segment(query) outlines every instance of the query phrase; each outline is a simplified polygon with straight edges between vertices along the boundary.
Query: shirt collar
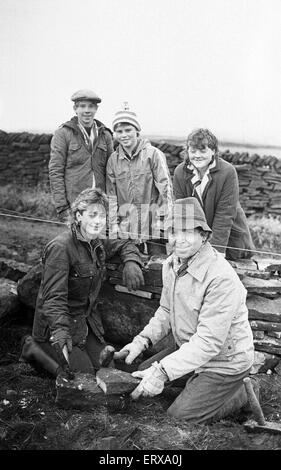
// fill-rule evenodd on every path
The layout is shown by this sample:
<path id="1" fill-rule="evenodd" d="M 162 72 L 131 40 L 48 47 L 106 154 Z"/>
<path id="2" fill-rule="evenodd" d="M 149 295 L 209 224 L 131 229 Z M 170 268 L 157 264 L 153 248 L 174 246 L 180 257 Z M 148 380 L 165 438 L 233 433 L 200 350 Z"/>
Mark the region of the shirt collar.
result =
<path id="1" fill-rule="evenodd" d="M 213 248 L 208 241 L 207 241 L 190 261 L 191 262 L 187 261 L 185 269 L 181 272 L 180 276 L 184 276 L 187 272 L 200 282 L 202 282 L 211 263 L 215 257 L 215 253 Z M 168 260 L 169 264 L 173 266 L 174 258 L 173 256 L 170 256 Z"/>
<path id="2" fill-rule="evenodd" d="M 122 146 L 120 143 L 118 149 L 119 157 L 122 159 L 132 159 L 138 154 L 140 149 L 142 145 L 142 142 L 139 138 L 136 146 L 134 150 L 131 155 L 132 156 L 129 156 Z"/>

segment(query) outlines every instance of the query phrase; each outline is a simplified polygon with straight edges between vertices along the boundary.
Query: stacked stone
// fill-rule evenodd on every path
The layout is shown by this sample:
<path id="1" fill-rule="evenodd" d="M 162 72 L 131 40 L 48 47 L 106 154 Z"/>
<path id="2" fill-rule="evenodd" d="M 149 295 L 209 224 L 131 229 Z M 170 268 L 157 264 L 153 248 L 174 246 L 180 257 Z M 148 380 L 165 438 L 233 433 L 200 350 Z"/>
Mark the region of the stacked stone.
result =
<path id="1" fill-rule="evenodd" d="M 231 152 L 227 150 L 220 153 L 221 157 L 234 165 L 238 173 L 241 204 L 248 216 L 252 214 L 264 214 L 281 215 L 281 160 L 273 156 L 260 156 L 256 154 L 251 155 L 247 152 Z M 51 134 L 11 133 L 0 131 L 0 185 L 12 183 L 19 185 L 35 186 L 39 184 L 48 184 L 48 164 L 50 156 L 50 148 Z M 177 165 L 183 161 L 185 153 L 184 146 L 159 140 L 151 143 L 165 153 L 172 178 Z"/>
<path id="2" fill-rule="evenodd" d="M 50 141 L 53 135 L 47 134 L 32 134 L 24 132 L 22 133 L 7 133 L 0 131 L 0 185 L 4 185 L 9 183 L 18 185 L 33 186 L 48 183 L 48 164 L 50 153 Z"/>

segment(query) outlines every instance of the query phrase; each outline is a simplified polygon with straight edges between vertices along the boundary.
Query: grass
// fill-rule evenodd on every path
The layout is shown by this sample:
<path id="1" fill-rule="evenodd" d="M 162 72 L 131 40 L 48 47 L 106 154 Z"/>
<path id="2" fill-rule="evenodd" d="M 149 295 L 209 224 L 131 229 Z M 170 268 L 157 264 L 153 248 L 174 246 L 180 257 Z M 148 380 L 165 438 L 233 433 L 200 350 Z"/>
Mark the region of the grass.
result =
<path id="1" fill-rule="evenodd" d="M 25 214 L 26 215 L 52 220 L 57 220 L 56 212 L 48 186 L 39 186 L 32 188 L 19 187 L 15 185 L 9 184 L 0 188 L 0 212 L 4 209 L 9 211 L 13 211 Z"/>
<path id="2" fill-rule="evenodd" d="M 21 213 L 35 217 L 52 220 L 57 220 L 56 214 L 49 187 L 45 186 L 39 186 L 32 188 L 19 187 L 10 184 L 0 188 L 0 212 L 4 209 Z M 281 219 L 270 215 L 250 216 L 248 222 L 255 246 L 257 250 L 261 250 L 270 251 L 274 253 L 281 253 Z"/>
<path id="3" fill-rule="evenodd" d="M 265 216 L 251 216 L 248 220 L 250 230 L 255 246 L 257 250 L 261 250 L 270 251 L 274 253 L 281 253 L 281 222 L 280 218 L 269 215 Z"/>

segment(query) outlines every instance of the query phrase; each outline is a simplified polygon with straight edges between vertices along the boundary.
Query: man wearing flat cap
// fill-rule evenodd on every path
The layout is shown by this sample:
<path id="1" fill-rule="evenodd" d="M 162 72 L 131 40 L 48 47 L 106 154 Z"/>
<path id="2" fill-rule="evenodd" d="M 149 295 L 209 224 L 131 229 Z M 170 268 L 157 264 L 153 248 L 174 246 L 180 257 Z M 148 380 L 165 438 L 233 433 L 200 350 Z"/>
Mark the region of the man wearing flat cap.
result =
<path id="1" fill-rule="evenodd" d="M 198 200 L 193 197 L 176 200 L 171 215 L 167 220 L 167 229 L 169 241 L 172 247 L 172 253 L 163 263 L 163 287 L 159 307 L 148 324 L 133 340 L 114 356 L 116 360 L 125 359 L 126 364 L 131 364 L 150 344 L 154 345 L 170 333 L 172 337 L 172 344 L 141 364 L 138 371 L 133 372 L 134 376 L 143 379 L 132 393 L 132 398 L 137 399 L 142 396 L 154 396 L 163 392 L 164 384 L 181 379 L 183 389 L 168 409 L 168 414 L 175 418 L 197 423 L 204 423 L 224 418 L 247 404 L 247 395 L 242 381 L 248 375 L 254 359 L 253 337 L 248 318 L 248 312 L 246 304 L 246 290 L 232 267 L 222 254 L 215 250 L 208 241 L 212 231 L 207 223 L 204 212 Z"/>
<path id="2" fill-rule="evenodd" d="M 74 93 L 70 98 L 74 103 L 73 108 L 76 115 L 59 127 L 55 132 L 51 142 L 51 147 L 49 169 L 50 186 L 58 216 L 61 221 L 65 221 L 68 215 L 70 206 L 80 192 L 87 188 L 99 188 L 105 192 L 105 177 L 107 160 L 113 151 L 113 143 L 111 131 L 101 122 L 95 118 L 96 113 L 101 99 L 93 90 L 83 89 Z"/>

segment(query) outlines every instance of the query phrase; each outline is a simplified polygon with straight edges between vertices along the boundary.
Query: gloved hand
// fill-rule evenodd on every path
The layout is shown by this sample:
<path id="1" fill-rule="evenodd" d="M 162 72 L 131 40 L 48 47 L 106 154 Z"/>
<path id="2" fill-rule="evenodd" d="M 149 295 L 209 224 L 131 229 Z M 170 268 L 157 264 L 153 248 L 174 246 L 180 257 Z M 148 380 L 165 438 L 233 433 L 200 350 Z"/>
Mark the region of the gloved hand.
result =
<path id="1" fill-rule="evenodd" d="M 123 269 L 123 283 L 125 284 L 129 291 L 133 289 L 134 290 L 138 289 L 141 285 L 144 285 L 144 280 L 142 271 L 140 267 L 136 262 L 132 261 L 127 261 Z"/>
<path id="2" fill-rule="evenodd" d="M 65 344 L 67 347 L 68 352 L 72 352 L 72 339 L 68 331 L 64 329 L 60 328 L 58 329 L 53 331 L 50 340 L 52 344 L 58 344 L 62 350 Z"/>
<path id="3" fill-rule="evenodd" d="M 144 350 L 148 348 L 149 340 L 148 338 L 143 337 L 139 335 L 137 335 L 133 340 L 133 341 L 125 346 L 118 352 L 114 353 L 114 359 L 124 359 L 125 357 L 125 363 L 129 365 L 133 362 L 135 358 L 139 356 Z"/>
<path id="4" fill-rule="evenodd" d="M 136 371 L 132 373 L 132 376 L 143 379 L 140 383 L 131 394 L 132 400 L 137 400 L 141 396 L 148 396 L 152 397 L 162 393 L 164 387 L 164 383 L 168 380 L 168 377 L 164 370 L 159 362 L 154 362 L 149 368 L 142 371 Z"/>

